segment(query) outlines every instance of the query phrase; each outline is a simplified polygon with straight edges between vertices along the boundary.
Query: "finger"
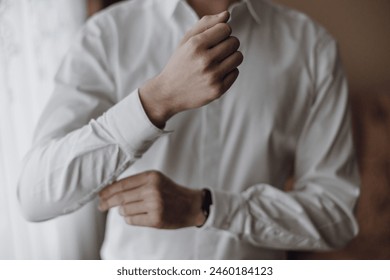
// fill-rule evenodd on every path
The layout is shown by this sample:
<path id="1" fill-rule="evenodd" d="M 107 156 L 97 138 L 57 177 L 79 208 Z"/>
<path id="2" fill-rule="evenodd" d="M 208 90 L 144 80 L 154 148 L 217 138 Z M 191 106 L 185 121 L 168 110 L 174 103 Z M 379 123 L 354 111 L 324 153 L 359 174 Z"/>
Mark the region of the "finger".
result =
<path id="1" fill-rule="evenodd" d="M 225 77 L 227 74 L 231 72 L 241 64 L 243 60 L 243 56 L 241 52 L 240 51 L 236 51 L 220 63 L 217 67 L 218 67 L 217 71 L 221 77 Z"/>
<path id="2" fill-rule="evenodd" d="M 148 210 L 150 207 L 147 203 L 146 201 L 136 201 L 138 202 L 129 203 L 122 205 L 119 209 L 119 211 L 120 215 L 125 216 L 132 216 L 136 215 L 145 214 L 149 211 Z"/>
<path id="3" fill-rule="evenodd" d="M 141 214 L 139 215 L 129 216 L 125 217 L 125 220 L 127 224 L 137 226 L 141 226 L 150 227 L 150 222 L 148 216 L 148 214 Z"/>
<path id="4" fill-rule="evenodd" d="M 240 41 L 235 37 L 231 36 L 219 44 L 209 50 L 211 56 L 215 62 L 219 62 L 223 60 L 228 57 L 236 51 L 237 51 L 240 45 Z"/>
<path id="5" fill-rule="evenodd" d="M 121 192 L 116 193 L 116 194 L 105 199 L 101 199 L 99 203 L 99 210 L 101 211 L 105 211 L 113 207 L 119 206 L 124 204 L 131 203 L 144 200 L 143 199 L 146 191 L 142 186 L 137 188 Z"/>
<path id="6" fill-rule="evenodd" d="M 223 92 L 226 92 L 231 87 L 238 77 L 239 75 L 239 70 L 236 68 L 228 74 L 226 76 L 223 81 Z"/>
<path id="7" fill-rule="evenodd" d="M 104 200 L 109 198 L 117 193 L 136 188 L 142 185 L 146 182 L 147 178 L 146 174 L 147 173 L 143 172 L 123 179 L 112 184 L 106 187 L 99 193 L 99 197 Z"/>
<path id="8" fill-rule="evenodd" d="M 230 16 L 230 14 L 228 11 L 224 11 L 220 13 L 215 15 L 204 16 L 188 31 L 187 31 L 182 40 L 182 44 L 183 43 L 187 42 L 190 38 L 205 31 L 215 25 L 219 23 L 227 22 Z"/>
<path id="9" fill-rule="evenodd" d="M 204 32 L 197 35 L 192 38 L 200 41 L 202 46 L 208 48 L 209 48 L 213 47 L 221 42 L 227 38 L 231 35 L 232 31 L 231 27 L 228 24 L 224 23 L 219 23 Z"/>

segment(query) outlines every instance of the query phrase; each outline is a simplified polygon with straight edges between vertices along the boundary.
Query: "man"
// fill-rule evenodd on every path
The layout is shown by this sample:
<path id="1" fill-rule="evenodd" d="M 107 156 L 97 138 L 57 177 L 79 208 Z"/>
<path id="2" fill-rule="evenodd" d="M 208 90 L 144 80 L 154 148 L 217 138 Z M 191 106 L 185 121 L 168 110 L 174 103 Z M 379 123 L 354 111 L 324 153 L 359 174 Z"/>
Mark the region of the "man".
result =
<path id="1" fill-rule="evenodd" d="M 178 259 L 204 258 L 209 259 L 283 259 L 287 250 L 327 250 L 344 246 L 358 231 L 352 211 L 358 195 L 358 176 L 353 151 L 347 106 L 347 89 L 334 40 L 321 28 L 300 13 L 260 0 L 224 1 L 137 0 L 124 2 L 105 11 L 89 21 L 63 63 L 56 79 L 56 90 L 41 119 L 36 134 L 36 144 L 26 159 L 19 186 L 19 198 L 26 217 L 33 221 L 45 220 L 74 211 L 100 194 L 100 211 L 109 210 L 105 240 L 101 253 L 103 258 Z M 283 191 L 286 181 L 292 174 L 295 180 L 293 191 Z"/>

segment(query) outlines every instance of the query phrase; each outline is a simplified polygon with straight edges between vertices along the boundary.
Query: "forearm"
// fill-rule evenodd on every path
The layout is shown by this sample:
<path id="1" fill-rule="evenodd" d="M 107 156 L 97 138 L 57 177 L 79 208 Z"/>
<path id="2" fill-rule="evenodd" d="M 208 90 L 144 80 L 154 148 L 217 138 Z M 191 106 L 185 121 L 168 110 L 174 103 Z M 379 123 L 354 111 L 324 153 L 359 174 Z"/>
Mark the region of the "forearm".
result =
<path id="1" fill-rule="evenodd" d="M 37 144 L 26 157 L 18 188 L 18 195 L 24 213 L 29 220 L 38 221 L 45 220 L 74 211 L 96 196 L 98 191 L 113 181 L 147 149 L 162 132 L 151 124 L 144 113 L 136 92 L 135 92 L 113 107 L 100 117 L 79 129 L 75 130 L 61 138 L 57 138 Z"/>
<path id="2" fill-rule="evenodd" d="M 284 192 L 266 184 L 260 184 L 251 187 L 243 193 L 236 193 L 213 191 L 213 203 L 209 218 L 204 227 L 227 231 L 235 236 L 256 246 L 276 249 L 291 250 L 328 250 L 344 246 L 357 232 L 357 225 L 350 206 L 356 201 L 357 194 L 354 187 L 347 188 L 351 191 L 349 201 L 339 201 L 320 187 L 313 185 L 307 185 L 304 191 Z"/>

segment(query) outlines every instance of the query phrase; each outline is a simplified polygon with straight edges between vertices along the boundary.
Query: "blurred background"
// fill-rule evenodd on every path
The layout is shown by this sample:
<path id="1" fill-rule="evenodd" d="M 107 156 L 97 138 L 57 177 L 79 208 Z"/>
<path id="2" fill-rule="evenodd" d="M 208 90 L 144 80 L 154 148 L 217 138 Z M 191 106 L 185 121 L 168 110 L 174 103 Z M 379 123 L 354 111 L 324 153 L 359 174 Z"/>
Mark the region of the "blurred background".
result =
<path id="1" fill-rule="evenodd" d="M 96 207 L 92 203 L 73 214 L 50 221 L 36 224 L 26 222 L 21 215 L 16 200 L 16 183 L 21 164 L 21 160 L 31 145 L 33 131 L 38 118 L 53 88 L 52 80 L 62 58 L 75 35 L 87 18 L 107 6 L 120 1 L 90 0 L 0 0 L 0 259 L 99 259 L 99 250 L 104 234 L 104 216 L 96 211 Z M 359 165 L 362 176 L 362 192 L 356 211 L 360 226 L 360 233 L 344 250 L 330 253 L 291 252 L 290 259 L 390 259 L 390 1 L 386 0 L 273 0 L 304 12 L 326 27 L 339 42 L 341 54 L 347 73 L 349 81 L 355 140 L 359 159 Z"/>

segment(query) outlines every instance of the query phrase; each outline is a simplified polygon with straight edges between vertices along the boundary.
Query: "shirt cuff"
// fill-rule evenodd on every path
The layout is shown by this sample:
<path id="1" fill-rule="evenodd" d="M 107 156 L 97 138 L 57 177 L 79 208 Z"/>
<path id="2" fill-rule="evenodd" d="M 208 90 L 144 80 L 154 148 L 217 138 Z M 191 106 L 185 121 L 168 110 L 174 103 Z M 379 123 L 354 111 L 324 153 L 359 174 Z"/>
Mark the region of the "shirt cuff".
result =
<path id="1" fill-rule="evenodd" d="M 146 113 L 141 102 L 138 89 L 131 93 L 125 98 L 114 106 L 103 115 L 101 123 L 104 127 L 120 145 L 128 155 L 138 158 L 141 157 L 160 136 L 169 132 L 160 129 L 153 125 Z"/>
<path id="2" fill-rule="evenodd" d="M 245 217 L 244 213 L 247 211 L 243 211 L 246 206 L 245 200 L 240 194 L 213 190 L 210 190 L 211 192 L 213 204 L 210 207 L 210 213 L 208 218 L 203 226 L 205 228 L 214 228 L 222 230 L 227 230 L 232 233 L 237 233 L 241 232 L 245 225 Z"/>

